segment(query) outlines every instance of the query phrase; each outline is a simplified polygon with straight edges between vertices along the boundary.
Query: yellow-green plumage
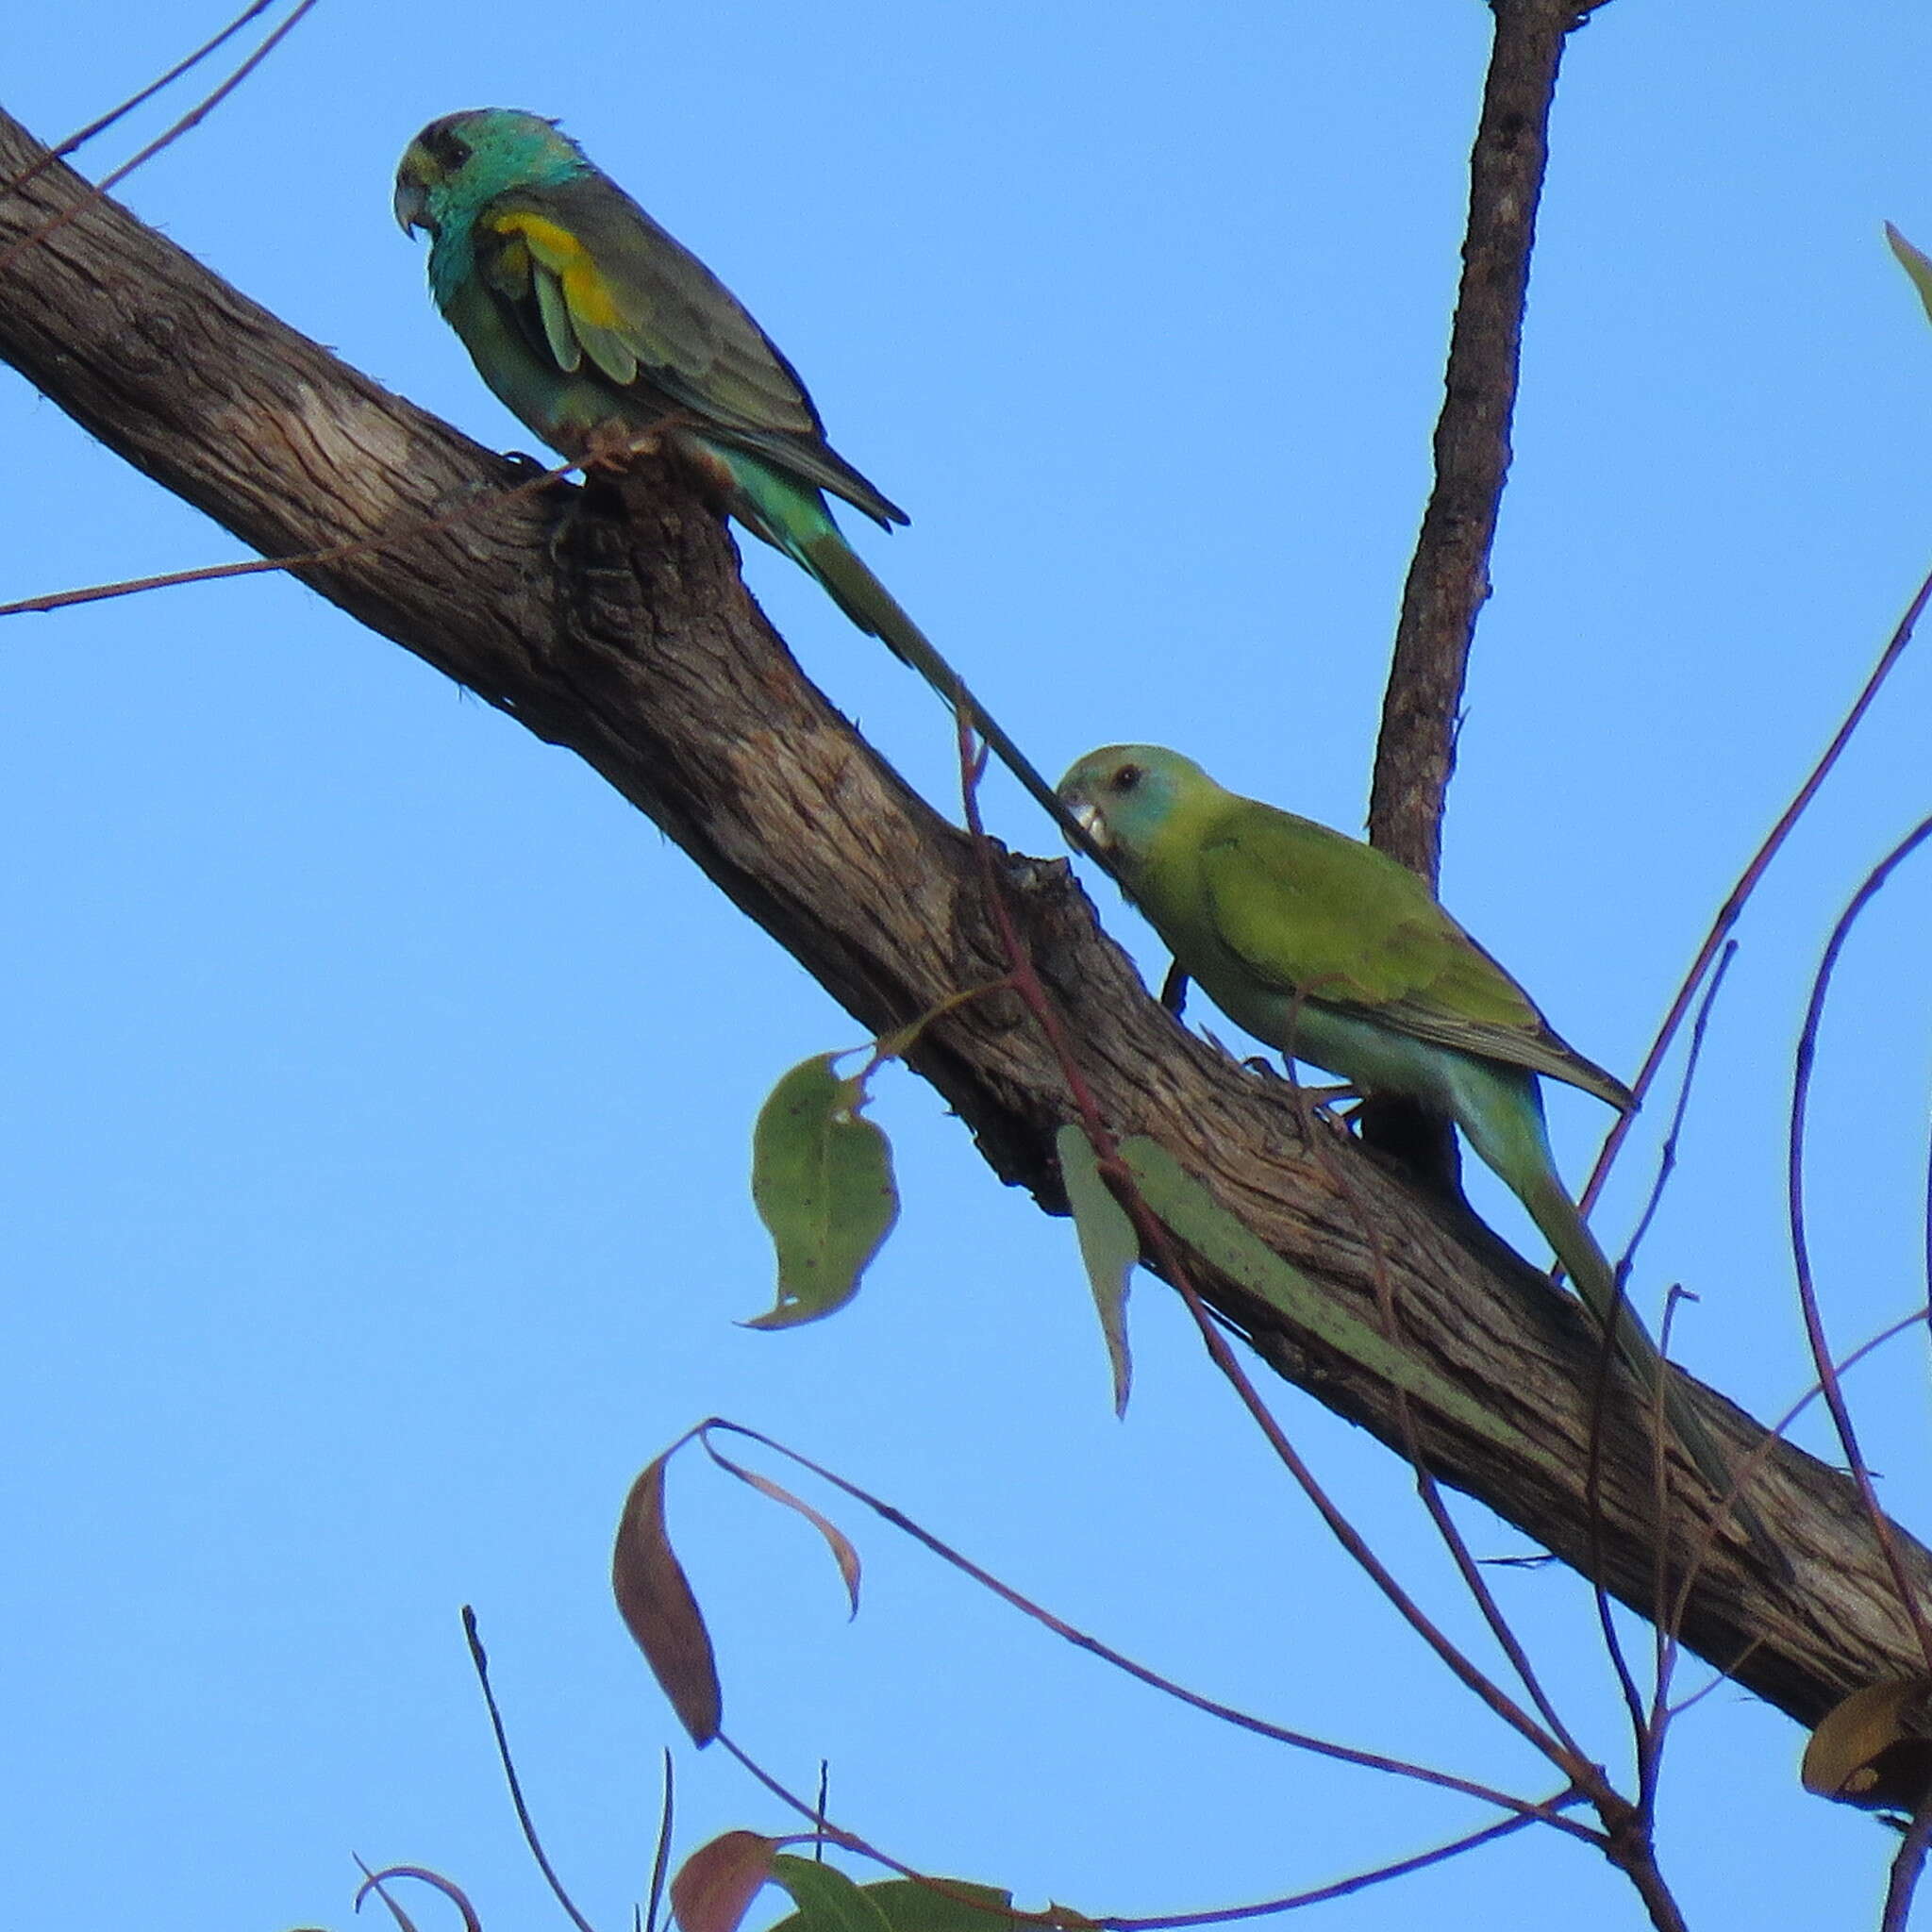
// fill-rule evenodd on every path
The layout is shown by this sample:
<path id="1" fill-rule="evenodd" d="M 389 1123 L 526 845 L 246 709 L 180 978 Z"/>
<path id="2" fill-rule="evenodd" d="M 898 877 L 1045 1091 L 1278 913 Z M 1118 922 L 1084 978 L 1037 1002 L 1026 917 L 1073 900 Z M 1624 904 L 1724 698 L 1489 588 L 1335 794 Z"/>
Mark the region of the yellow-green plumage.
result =
<path id="1" fill-rule="evenodd" d="M 1545 1131 L 1538 1075 L 1558 1078 L 1624 1110 L 1634 1103 L 1624 1084 L 1564 1042 L 1521 987 L 1445 911 L 1418 876 L 1376 850 L 1316 823 L 1223 790 L 1193 762 L 1161 747 L 1125 744 L 1088 754 L 1061 780 L 1059 794 L 1108 855 L 1124 890 L 1206 994 L 1255 1037 L 1344 1078 L 1360 1092 L 1406 1095 L 1448 1115 L 1527 1208 L 1597 1320 L 1647 1389 L 1662 1388 L 1674 1429 L 1720 1495 L 1731 1490 L 1730 1467 L 1669 1376 L 1650 1339 L 1620 1292 L 1613 1271 L 1559 1178 Z M 1775 1549 L 1752 1510 L 1738 1504 L 1739 1518 L 1769 1550 Z"/>

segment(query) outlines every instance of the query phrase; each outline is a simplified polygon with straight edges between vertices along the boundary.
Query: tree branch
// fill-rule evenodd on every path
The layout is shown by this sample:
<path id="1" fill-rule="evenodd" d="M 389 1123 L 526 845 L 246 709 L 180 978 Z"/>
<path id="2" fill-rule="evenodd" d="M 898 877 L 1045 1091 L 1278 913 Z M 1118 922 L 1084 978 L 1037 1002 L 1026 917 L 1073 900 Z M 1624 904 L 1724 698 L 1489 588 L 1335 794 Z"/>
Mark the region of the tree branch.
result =
<path id="1" fill-rule="evenodd" d="M 0 352 L 88 430 L 265 555 L 306 553 L 361 539 L 378 546 L 298 572 L 320 593 L 589 764 L 652 818 L 869 1029 L 885 1032 L 1005 970 L 968 840 L 904 785 L 803 675 L 741 586 L 730 540 L 679 475 L 651 458 L 617 486 L 505 494 L 520 472 L 289 329 L 166 242 L 57 164 L 0 205 L 0 250 L 69 208 L 75 218 L 19 258 L 0 293 Z M 1576 1307 L 1497 1241 L 1409 1191 L 1346 1137 L 1311 1150 L 1288 1092 L 1184 1032 L 1145 991 L 1061 863 L 1001 857 L 1012 912 L 1064 1014 L 1074 1055 L 1112 1126 L 1162 1141 L 1223 1202 L 1362 1324 L 1382 1326 L 1379 1272 L 1414 1355 L 1517 1431 L 1516 1444 L 1409 1401 L 1427 1465 L 1581 1569 L 1592 1545 L 1584 1485 L 1599 1345 Z M 1789 1542 L 1795 1578 L 1766 1578 L 1728 1535 L 1687 1599 L 1686 1640 L 1719 1667 L 1807 1724 L 1854 1687 L 1911 1670 L 1917 1657 L 1869 1527 L 1847 1483 L 1810 1457 L 1777 1443 L 1754 1496 Z M 1063 1212 L 1052 1135 L 1073 1114 L 1052 1050 L 1008 995 L 974 1000 L 931 1025 L 911 1061 L 967 1124 L 994 1172 Z M 1200 1260 L 1197 1285 L 1274 1368 L 1399 1449 L 1404 1440 L 1398 1398 L 1375 1376 Z M 1654 1596 L 1650 1452 L 1627 1403 L 1607 1420 L 1601 1535 L 1609 1587 L 1641 1614 Z M 1749 1418 L 1711 1394 L 1700 1407 L 1735 1463 L 1763 1438 Z M 32 138 L 0 115 L 0 179 L 41 158 Z M 1932 1582 L 1932 1557 L 1903 1536 L 1904 1559 L 1921 1590 Z M 1696 1527 L 1673 1526 L 1670 1560 L 1681 1565 Z"/>
<path id="2" fill-rule="evenodd" d="M 1475 623 L 1490 591 L 1488 565 L 1511 455 L 1510 437 L 1535 222 L 1547 159 L 1547 125 L 1567 35 L 1605 0 L 1491 0 L 1495 31 L 1473 156 L 1461 278 L 1451 331 L 1443 404 L 1434 437 L 1435 479 L 1407 578 L 1383 706 L 1368 814 L 1369 841 L 1438 885 L 1442 822 Z M 1364 1142 L 1396 1160 L 1414 1185 L 1464 1208 L 1456 1129 L 1445 1116 L 1400 1095 L 1374 1095 L 1359 1108 L 1355 1127 Z"/>
<path id="3" fill-rule="evenodd" d="M 1495 20 L 1491 57 L 1471 163 L 1471 192 L 1460 283 L 1446 368 L 1445 397 L 1434 438 L 1435 478 L 1404 591 L 1375 759 L 1368 820 L 1371 841 L 1436 884 L 1440 873 L 1441 825 L 1475 621 L 1490 591 L 1488 566 L 1511 452 L 1509 441 L 1535 222 L 1547 159 L 1547 125 L 1566 37 L 1602 0 L 1490 0 Z"/>

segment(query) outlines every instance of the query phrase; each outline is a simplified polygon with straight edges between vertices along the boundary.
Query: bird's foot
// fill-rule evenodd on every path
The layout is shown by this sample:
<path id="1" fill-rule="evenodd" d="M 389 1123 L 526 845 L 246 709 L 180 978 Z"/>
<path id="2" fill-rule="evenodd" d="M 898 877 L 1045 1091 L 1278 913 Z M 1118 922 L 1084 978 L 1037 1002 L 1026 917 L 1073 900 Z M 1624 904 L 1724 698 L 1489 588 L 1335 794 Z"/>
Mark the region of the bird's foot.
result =
<path id="1" fill-rule="evenodd" d="M 583 439 L 578 454 L 583 469 L 620 475 L 627 469 L 635 458 L 656 454 L 658 448 L 657 426 L 641 432 L 620 423 L 610 422 L 598 425 Z"/>
<path id="2" fill-rule="evenodd" d="M 1355 1105 L 1358 1105 L 1363 1097 L 1354 1086 L 1346 1082 L 1330 1085 L 1317 1086 L 1302 1085 L 1300 1091 L 1314 1106 L 1324 1109 L 1353 1112 Z M 1344 1102 L 1355 1104 L 1342 1108 Z"/>
<path id="3" fill-rule="evenodd" d="M 1340 1134 L 1350 1138 L 1364 1098 L 1352 1085 L 1342 1084 L 1313 1086 L 1300 1085 L 1296 1096 L 1315 1117 L 1327 1123 Z"/>
<path id="4" fill-rule="evenodd" d="M 1357 1089 L 1348 1083 L 1317 1086 L 1296 1081 L 1282 1072 L 1268 1057 L 1257 1055 L 1242 1059 L 1241 1063 L 1245 1070 L 1276 1084 L 1292 1085 L 1300 1096 L 1318 1111 L 1330 1114 L 1337 1113 L 1340 1102 L 1352 1102 L 1355 1106 L 1341 1110 L 1351 1115 L 1363 1097 Z M 1209 1031 L 1205 1036 L 1219 1045 L 1223 1045 Z"/>
<path id="5" fill-rule="evenodd" d="M 1333 1110 L 1337 1104 L 1345 1100 L 1359 1103 L 1361 1095 L 1352 1084 L 1314 1085 L 1293 1080 L 1264 1056 L 1252 1056 L 1241 1062 L 1244 1069 L 1279 1084 L 1291 1084 L 1312 1105 L 1320 1109 Z"/>
<path id="6" fill-rule="evenodd" d="M 669 434 L 682 427 L 702 427 L 697 419 L 686 409 L 672 409 L 641 428 L 615 421 L 599 424 L 581 440 L 579 458 L 585 469 L 622 473 L 638 458 L 656 456 L 663 450 Z"/>

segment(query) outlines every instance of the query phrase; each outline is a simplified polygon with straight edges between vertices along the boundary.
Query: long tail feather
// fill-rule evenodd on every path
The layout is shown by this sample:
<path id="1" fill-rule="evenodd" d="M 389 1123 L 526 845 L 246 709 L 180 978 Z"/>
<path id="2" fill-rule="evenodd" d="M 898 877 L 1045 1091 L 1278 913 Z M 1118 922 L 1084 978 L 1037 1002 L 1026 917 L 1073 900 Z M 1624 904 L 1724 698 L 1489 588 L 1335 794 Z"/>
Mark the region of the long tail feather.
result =
<path id="1" fill-rule="evenodd" d="M 1756 1546 L 1782 1573 L 1789 1573 L 1789 1559 L 1754 1507 L 1738 1490 L 1738 1474 L 1691 1405 L 1687 1388 L 1672 1371 L 1619 1288 L 1610 1264 L 1551 1166 L 1515 1189 L 1536 1224 L 1548 1241 L 1601 1328 L 1614 1335 L 1617 1349 L 1648 1394 L 1662 1389 L 1663 1410 L 1671 1428 L 1716 1495 L 1728 1501 L 1728 1508 Z"/>
<path id="2" fill-rule="evenodd" d="M 949 706 L 962 714 L 1029 794 L 1085 849 L 1085 836 L 1050 786 L 892 596 L 835 529 L 807 543 L 806 565 L 854 624 L 885 643 L 903 661 L 918 672 Z"/>
<path id="3" fill-rule="evenodd" d="M 1479 1156 L 1510 1187 L 1552 1247 L 1601 1329 L 1612 1336 L 1617 1350 L 1649 1398 L 1661 1390 L 1665 1419 L 1702 1475 L 1777 1574 L 1790 1574 L 1789 1559 L 1752 1505 L 1738 1491 L 1738 1475 L 1691 1405 L 1688 1391 L 1662 1357 L 1618 1285 L 1614 1271 L 1561 1181 L 1548 1140 L 1539 1087 L 1530 1073 L 1457 1056 L 1450 1078 L 1453 1112 Z"/>
<path id="4" fill-rule="evenodd" d="M 729 508 L 749 528 L 808 570 L 858 628 L 878 639 L 923 677 L 956 713 L 962 715 L 1025 790 L 1080 850 L 1107 867 L 1108 862 L 1050 786 L 883 585 L 847 544 L 819 490 L 744 450 L 705 441 L 704 453 L 709 463 L 733 480 Z"/>

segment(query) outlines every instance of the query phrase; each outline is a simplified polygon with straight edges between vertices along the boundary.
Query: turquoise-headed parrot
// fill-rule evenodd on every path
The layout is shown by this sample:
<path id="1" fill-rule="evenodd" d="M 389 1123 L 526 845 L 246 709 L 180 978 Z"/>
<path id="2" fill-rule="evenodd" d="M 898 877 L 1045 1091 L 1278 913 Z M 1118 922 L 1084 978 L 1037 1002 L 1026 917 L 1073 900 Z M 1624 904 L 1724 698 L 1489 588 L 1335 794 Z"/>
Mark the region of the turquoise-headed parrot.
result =
<path id="1" fill-rule="evenodd" d="M 552 120 L 519 110 L 484 108 L 435 120 L 408 144 L 397 171 L 393 208 L 404 231 L 428 230 L 430 291 L 492 391 L 537 436 L 573 460 L 616 462 L 642 438 L 675 444 L 722 510 L 807 569 L 860 630 L 879 638 L 969 719 L 1041 805 L 1065 824 L 1056 795 L 846 542 L 824 498 L 828 491 L 888 528 L 908 517 L 828 444 L 818 410 L 794 369 L 724 285 L 586 157 Z"/>

